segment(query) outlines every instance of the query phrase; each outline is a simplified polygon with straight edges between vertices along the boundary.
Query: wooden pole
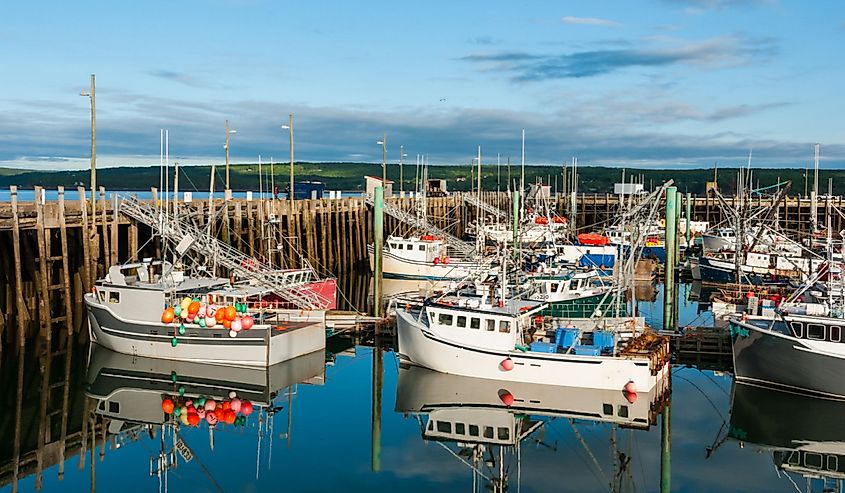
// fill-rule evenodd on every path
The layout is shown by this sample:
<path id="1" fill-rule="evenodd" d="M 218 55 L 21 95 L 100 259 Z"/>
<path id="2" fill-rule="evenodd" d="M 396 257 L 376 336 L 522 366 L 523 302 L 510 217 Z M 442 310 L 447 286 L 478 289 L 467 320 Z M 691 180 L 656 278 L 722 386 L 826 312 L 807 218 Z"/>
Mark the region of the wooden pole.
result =
<path id="1" fill-rule="evenodd" d="M 44 191 L 42 187 L 35 187 L 35 193 L 37 220 L 37 245 L 39 260 L 39 269 L 38 282 L 40 295 L 38 304 L 41 317 L 41 334 L 45 337 L 48 344 L 51 340 L 51 320 L 49 292 L 47 264 L 48 251 L 46 247 L 47 243 L 45 228 L 44 205 Z"/>
<path id="2" fill-rule="evenodd" d="M 94 273 L 91 263 L 91 248 L 90 241 L 91 233 L 89 226 L 84 187 L 80 186 L 77 189 L 79 197 L 79 201 L 82 220 L 82 227 L 81 238 L 83 250 L 83 270 L 84 276 L 83 281 L 83 285 L 86 292 L 92 288 L 95 282 Z"/>
<path id="3" fill-rule="evenodd" d="M 65 204 L 64 187 L 59 185 L 58 190 L 59 219 L 61 248 L 62 254 L 62 279 L 64 296 L 66 329 L 69 336 L 72 330 L 72 311 L 71 300 L 72 298 L 70 284 L 69 262 L 68 258 L 69 256 L 65 212 Z"/>
<path id="4" fill-rule="evenodd" d="M 23 296 L 23 289 L 21 265 L 20 237 L 19 224 L 19 217 L 17 197 L 17 186 L 10 186 L 10 193 L 13 224 L 13 250 L 15 274 L 16 308 L 16 312 L 15 317 L 17 322 L 19 343 L 19 348 L 23 348 L 25 344 L 25 327 L 23 318 L 25 311 Z M 23 357 L 22 351 L 19 351 L 21 359 Z"/>

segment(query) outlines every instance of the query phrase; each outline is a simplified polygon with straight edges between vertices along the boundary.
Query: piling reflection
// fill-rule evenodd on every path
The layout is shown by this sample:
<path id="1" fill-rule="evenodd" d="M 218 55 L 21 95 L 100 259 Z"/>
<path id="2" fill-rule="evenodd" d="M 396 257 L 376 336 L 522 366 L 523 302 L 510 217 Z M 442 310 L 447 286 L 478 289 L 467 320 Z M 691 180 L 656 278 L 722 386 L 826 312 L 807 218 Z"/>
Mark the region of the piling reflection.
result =
<path id="1" fill-rule="evenodd" d="M 814 485 L 824 492 L 842 492 L 845 478 L 845 427 L 837 425 L 845 414 L 845 402 L 818 398 L 772 390 L 744 384 L 734 384 L 728 437 L 743 447 L 748 444 L 752 445 L 751 449 L 771 453 L 773 463 L 783 480 L 785 488 L 795 484 L 801 485 L 800 490 L 814 491 Z"/>
<path id="2" fill-rule="evenodd" d="M 559 425 L 570 428 L 598 470 L 603 471 L 605 466 L 599 464 L 580 429 L 597 425 L 610 425 L 611 447 L 619 447 L 616 434 L 620 428 L 632 430 L 647 430 L 655 424 L 669 397 L 669 378 L 659 383 L 651 393 L 631 396 L 618 391 L 494 381 L 444 374 L 416 366 L 403 365 L 399 369 L 395 411 L 417 417 L 423 440 L 437 442 L 451 455 L 466 466 L 472 478 L 473 491 L 506 491 L 513 479 L 518 489 L 521 485 L 522 448 L 531 442 L 542 451 L 553 455 L 558 446 L 545 440 L 546 433 L 557 433 Z M 613 491 L 623 490 L 623 484 L 634 479 L 629 475 L 633 456 L 617 449 L 612 452 Z M 533 456 L 532 462 L 544 460 Z"/>

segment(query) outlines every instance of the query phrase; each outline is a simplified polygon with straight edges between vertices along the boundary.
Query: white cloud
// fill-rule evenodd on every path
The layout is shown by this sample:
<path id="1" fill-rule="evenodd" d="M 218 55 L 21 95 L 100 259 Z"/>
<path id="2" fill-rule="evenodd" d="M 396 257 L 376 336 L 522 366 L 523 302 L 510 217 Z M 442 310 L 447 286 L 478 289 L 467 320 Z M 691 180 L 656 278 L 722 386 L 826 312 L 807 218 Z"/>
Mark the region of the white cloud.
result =
<path id="1" fill-rule="evenodd" d="M 619 27 L 621 24 L 617 22 L 600 18 L 565 16 L 561 19 L 564 24 L 577 25 L 585 25 L 607 27 Z"/>

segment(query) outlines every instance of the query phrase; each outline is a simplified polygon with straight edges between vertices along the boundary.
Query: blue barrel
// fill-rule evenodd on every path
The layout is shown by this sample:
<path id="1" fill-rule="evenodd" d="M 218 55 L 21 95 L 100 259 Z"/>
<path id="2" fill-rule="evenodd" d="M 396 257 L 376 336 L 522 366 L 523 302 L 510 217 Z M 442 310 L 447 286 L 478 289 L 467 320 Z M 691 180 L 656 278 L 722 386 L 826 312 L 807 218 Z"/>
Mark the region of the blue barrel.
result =
<path id="1" fill-rule="evenodd" d="M 614 333 L 610 331 L 598 330 L 593 332 L 593 345 L 597 346 L 603 350 L 612 350 L 614 346 Z"/>

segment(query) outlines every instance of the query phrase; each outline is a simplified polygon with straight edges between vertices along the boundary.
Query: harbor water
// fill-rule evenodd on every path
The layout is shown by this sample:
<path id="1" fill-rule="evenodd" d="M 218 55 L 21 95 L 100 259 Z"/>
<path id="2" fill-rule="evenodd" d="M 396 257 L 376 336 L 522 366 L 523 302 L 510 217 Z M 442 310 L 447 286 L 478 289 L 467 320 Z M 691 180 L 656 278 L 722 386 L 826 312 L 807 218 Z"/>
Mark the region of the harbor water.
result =
<path id="1" fill-rule="evenodd" d="M 402 366 L 388 337 L 367 340 L 331 338 L 325 351 L 296 368 L 288 367 L 249 388 L 241 374 L 221 375 L 219 368 L 168 371 L 168 364 L 149 363 L 92 349 L 85 342 L 71 341 L 68 365 L 52 363 L 31 346 L 19 357 L 13 348 L 3 348 L 0 380 L 4 416 L 0 429 L 0 492 L 15 491 L 199 491 L 253 492 L 264 491 L 504 491 L 661 491 L 661 462 L 669 461 L 671 491 L 835 491 L 845 463 L 841 427 L 834 417 L 845 415 L 845 404 L 734 386 L 729 368 L 702 369 L 679 362 L 672 366 L 670 388 L 658 402 L 630 402 L 630 409 L 616 395 L 582 393 L 552 408 L 530 411 L 507 405 L 500 391 L 482 404 L 461 401 L 461 395 L 500 387 Z M 204 381 L 241 394 L 267 392 L 268 406 L 249 414 L 242 425 L 165 426 L 119 419 L 137 417 L 152 408 L 152 421 L 163 420 L 162 397 L 186 398 Z M 694 288 L 680 285 L 679 326 L 713 326 L 712 315 L 689 298 Z M 662 288 L 651 286 L 638 296 L 640 313 L 654 326 L 660 325 Z M 443 418 L 432 424 L 437 414 L 451 416 L 455 423 L 480 424 L 479 438 L 449 439 Z M 83 443 L 62 456 L 56 451 L 59 435 L 78 433 L 84 422 L 89 425 Z M 59 407 L 66 401 L 66 421 L 54 413 L 46 430 L 39 427 L 39 416 Z M 525 436 L 512 437 L 501 423 L 515 423 Z M 638 408 L 643 410 L 645 423 L 631 419 Z M 492 426 L 487 440 L 483 423 L 500 423 Z M 662 446 L 663 433 L 668 433 L 670 448 Z M 116 407 L 116 394 L 129 396 Z M 67 396 L 58 384 L 66 379 Z M 113 401 L 105 407 L 98 403 L 105 398 Z M 291 380 L 305 375 L 304 384 Z M 671 414 L 667 427 L 660 421 Z"/>

